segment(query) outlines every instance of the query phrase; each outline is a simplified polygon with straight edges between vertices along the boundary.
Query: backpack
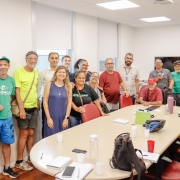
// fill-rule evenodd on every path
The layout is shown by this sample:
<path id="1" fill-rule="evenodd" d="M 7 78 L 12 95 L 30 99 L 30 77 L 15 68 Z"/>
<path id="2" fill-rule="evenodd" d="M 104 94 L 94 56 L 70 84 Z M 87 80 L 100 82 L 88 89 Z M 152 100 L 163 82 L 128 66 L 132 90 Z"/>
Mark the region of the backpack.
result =
<path id="1" fill-rule="evenodd" d="M 110 164 L 111 168 L 116 169 L 127 171 L 131 171 L 130 180 L 133 180 L 133 169 L 135 169 L 138 175 L 138 180 L 140 180 L 141 176 L 141 174 L 145 173 L 146 169 L 146 167 L 144 162 L 143 155 L 141 161 L 136 154 L 137 149 L 134 149 L 132 141 L 129 133 L 124 133 L 117 136 L 114 143 L 115 146 L 112 158 L 110 161 Z M 141 154 L 142 154 L 140 150 L 138 150 Z"/>

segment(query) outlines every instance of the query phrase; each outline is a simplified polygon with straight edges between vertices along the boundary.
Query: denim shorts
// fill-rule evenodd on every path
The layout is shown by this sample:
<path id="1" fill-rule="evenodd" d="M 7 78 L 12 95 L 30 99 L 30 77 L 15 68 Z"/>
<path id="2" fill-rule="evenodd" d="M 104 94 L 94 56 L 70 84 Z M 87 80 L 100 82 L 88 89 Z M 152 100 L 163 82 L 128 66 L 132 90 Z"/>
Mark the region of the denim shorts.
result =
<path id="1" fill-rule="evenodd" d="M 30 118 L 27 117 L 26 119 L 22 119 L 19 117 L 17 117 L 17 122 L 19 130 L 20 129 L 32 128 L 32 129 L 37 127 L 38 113 L 38 112 L 37 108 L 28 108 L 30 109 L 25 109 L 26 114 L 30 115 Z"/>
<path id="2" fill-rule="evenodd" d="M 12 116 L 11 117 L 4 119 L 0 119 L 0 141 L 4 144 L 13 144 L 15 142 L 14 131 L 14 127 L 13 123 Z"/>

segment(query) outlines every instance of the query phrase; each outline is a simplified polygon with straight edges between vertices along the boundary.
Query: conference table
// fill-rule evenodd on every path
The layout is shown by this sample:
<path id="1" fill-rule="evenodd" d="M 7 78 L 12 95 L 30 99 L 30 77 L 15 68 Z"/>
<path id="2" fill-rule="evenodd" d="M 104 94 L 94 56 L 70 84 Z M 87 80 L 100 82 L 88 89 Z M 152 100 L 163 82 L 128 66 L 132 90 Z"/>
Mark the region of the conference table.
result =
<path id="1" fill-rule="evenodd" d="M 85 155 L 84 163 L 89 163 L 89 136 L 92 134 L 97 134 L 99 138 L 99 161 L 105 162 L 105 170 L 102 176 L 97 175 L 96 170 L 96 166 L 97 165 L 93 164 L 94 168 L 85 178 L 87 180 L 112 180 L 128 178 L 130 176 L 130 172 L 120 170 L 116 169 L 112 169 L 109 164 L 109 160 L 112 156 L 114 148 L 114 140 L 119 134 L 128 132 L 131 133 L 131 128 L 132 124 L 135 124 L 135 112 L 139 109 L 145 109 L 146 107 L 139 105 L 133 105 L 120 109 L 109 114 L 109 116 L 100 117 L 77 126 L 63 131 L 63 143 L 58 143 L 56 134 L 43 139 L 34 145 L 30 153 L 31 161 L 36 168 L 43 172 L 52 176 L 59 172 L 59 169 L 49 168 L 45 165 L 47 164 L 58 156 L 65 156 L 73 158 L 73 162 L 77 162 L 77 154 L 71 151 L 76 148 L 88 151 Z M 152 111 L 155 116 L 153 119 L 163 119 L 167 121 L 164 128 L 157 132 L 151 133 L 149 137 L 147 138 L 144 137 L 144 126 L 136 124 L 138 128 L 137 133 L 137 137 L 133 138 L 132 139 L 134 147 L 143 151 L 147 151 L 147 140 L 154 140 L 155 144 L 154 153 L 162 154 L 180 134 L 180 117 L 178 117 L 178 113 L 180 110 L 180 108 L 175 106 L 173 114 L 165 115 L 165 106 L 163 105 L 156 110 Z M 115 118 L 122 118 L 130 121 L 125 125 L 113 122 Z M 153 163 L 145 161 L 147 169 Z"/>

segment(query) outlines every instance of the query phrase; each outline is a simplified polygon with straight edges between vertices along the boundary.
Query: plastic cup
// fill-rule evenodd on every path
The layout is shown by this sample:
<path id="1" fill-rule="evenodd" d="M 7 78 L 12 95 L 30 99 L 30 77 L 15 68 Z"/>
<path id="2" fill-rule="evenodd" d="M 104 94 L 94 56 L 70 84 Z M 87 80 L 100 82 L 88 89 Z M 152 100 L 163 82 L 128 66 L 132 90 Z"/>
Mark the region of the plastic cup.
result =
<path id="1" fill-rule="evenodd" d="M 57 139 L 59 143 L 61 143 L 63 139 L 63 134 L 59 133 L 57 135 Z"/>
<path id="2" fill-rule="evenodd" d="M 132 137 L 136 137 L 137 135 L 137 126 L 132 125 L 134 126 L 130 127 L 132 128 Z"/>
<path id="3" fill-rule="evenodd" d="M 150 140 L 147 141 L 148 148 L 148 152 L 154 153 L 152 152 L 154 152 L 154 148 L 155 142 L 156 141 Z"/>
<path id="4" fill-rule="evenodd" d="M 78 163 L 83 164 L 84 160 L 84 155 L 86 154 L 82 153 L 77 153 L 77 155 Z"/>
<path id="5" fill-rule="evenodd" d="M 148 129 L 144 129 L 144 133 L 146 139 L 147 138 L 149 137 L 150 130 Z"/>
<path id="6" fill-rule="evenodd" d="M 102 175 L 104 171 L 104 164 L 105 166 L 104 162 L 100 162 L 100 161 L 96 163 L 97 173 L 98 175 Z"/>

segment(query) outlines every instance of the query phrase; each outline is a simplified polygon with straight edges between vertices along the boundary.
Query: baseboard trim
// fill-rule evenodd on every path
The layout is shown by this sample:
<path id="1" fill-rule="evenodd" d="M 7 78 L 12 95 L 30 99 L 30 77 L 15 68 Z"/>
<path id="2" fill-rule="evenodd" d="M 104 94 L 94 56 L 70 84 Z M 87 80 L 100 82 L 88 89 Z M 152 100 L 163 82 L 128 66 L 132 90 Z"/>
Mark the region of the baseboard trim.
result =
<path id="1" fill-rule="evenodd" d="M 10 167 L 14 167 L 15 166 L 15 162 L 17 161 L 12 162 L 10 163 Z M 0 167 L 0 173 L 2 173 L 4 167 L 2 167 L 4 166 Z M 28 156 L 25 156 L 24 159 L 26 162 L 28 160 Z"/>

